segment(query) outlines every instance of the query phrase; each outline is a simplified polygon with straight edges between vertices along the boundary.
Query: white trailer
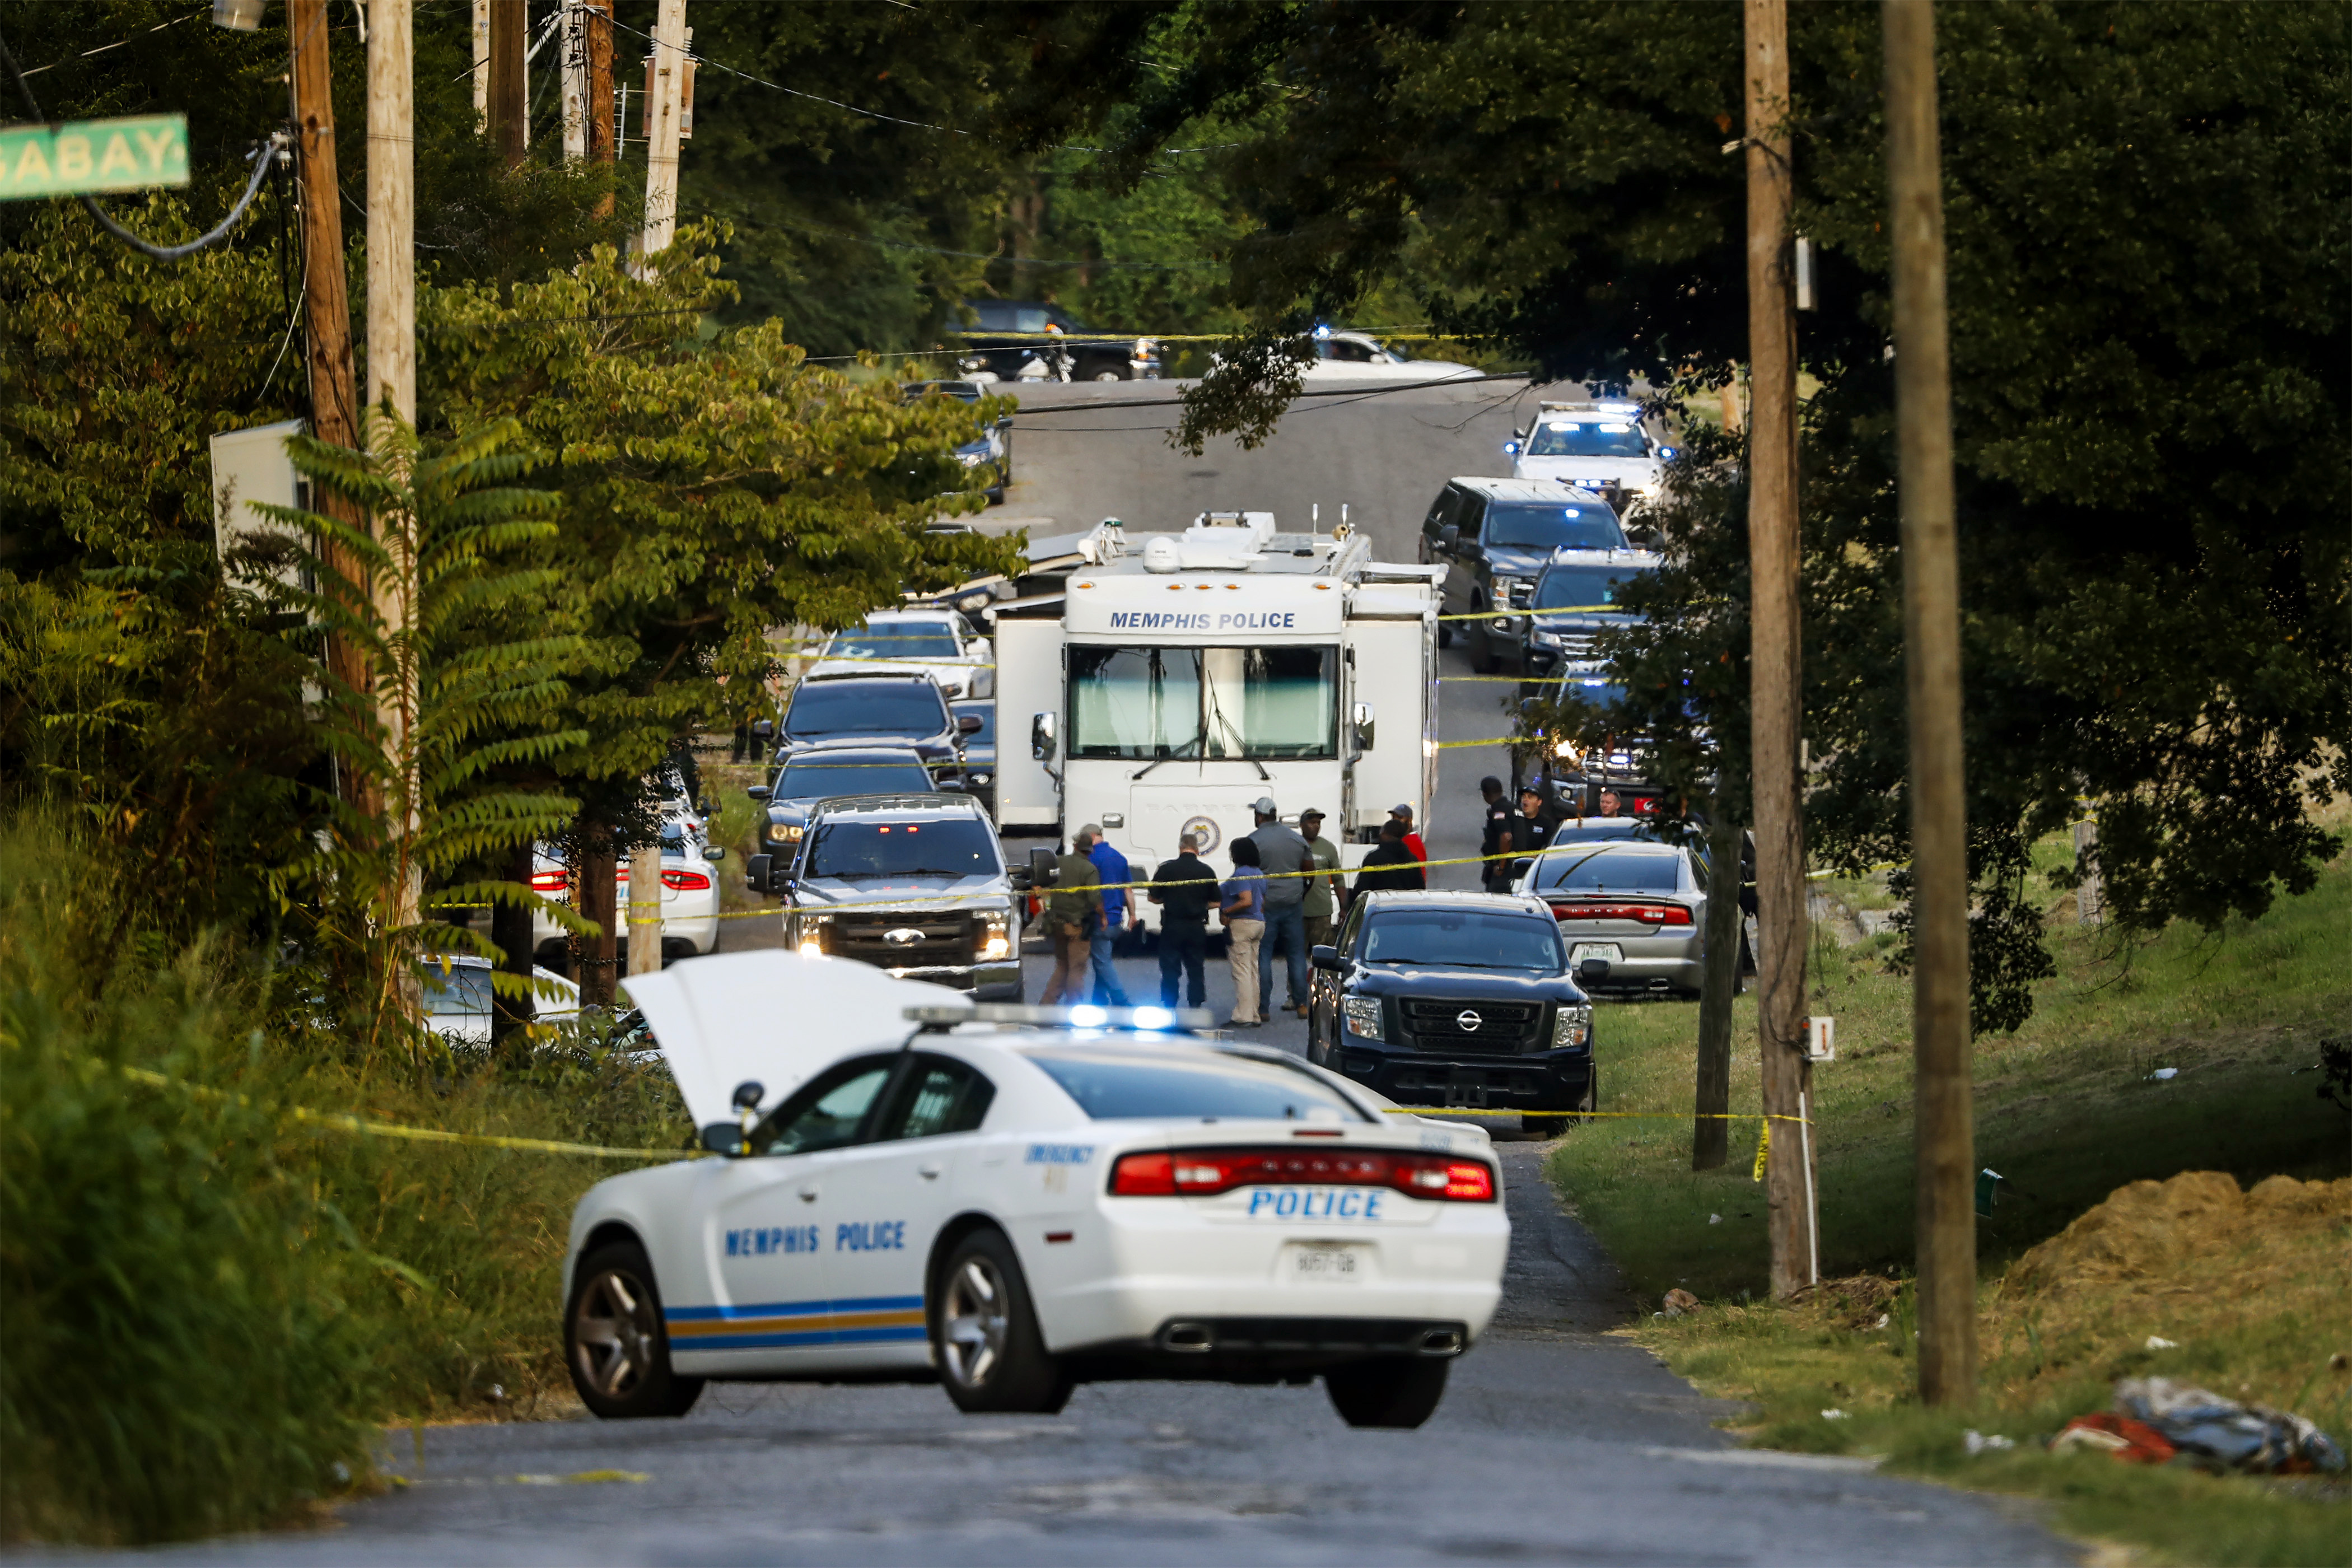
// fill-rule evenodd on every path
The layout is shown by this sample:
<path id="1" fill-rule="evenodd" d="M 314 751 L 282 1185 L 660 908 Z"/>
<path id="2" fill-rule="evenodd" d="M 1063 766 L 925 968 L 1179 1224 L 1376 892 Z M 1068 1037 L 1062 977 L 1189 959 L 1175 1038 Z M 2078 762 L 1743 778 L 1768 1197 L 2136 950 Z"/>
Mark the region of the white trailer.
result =
<path id="1" fill-rule="evenodd" d="M 1287 822 L 1315 807 L 1349 867 L 1360 862 L 1394 805 L 1410 804 L 1423 822 L 1436 777 L 1436 567 L 1376 563 L 1362 534 L 1278 532 L 1270 512 L 1205 513 L 1181 534 L 1146 535 L 1109 520 L 1084 538 L 1059 603 L 1001 610 L 996 622 L 1000 826 L 1058 832 L 1097 822 L 1140 875 L 1177 852 L 1180 833 L 1199 833 L 1204 857 L 1223 867 L 1231 840 L 1253 830 L 1252 802 L 1271 795 Z"/>

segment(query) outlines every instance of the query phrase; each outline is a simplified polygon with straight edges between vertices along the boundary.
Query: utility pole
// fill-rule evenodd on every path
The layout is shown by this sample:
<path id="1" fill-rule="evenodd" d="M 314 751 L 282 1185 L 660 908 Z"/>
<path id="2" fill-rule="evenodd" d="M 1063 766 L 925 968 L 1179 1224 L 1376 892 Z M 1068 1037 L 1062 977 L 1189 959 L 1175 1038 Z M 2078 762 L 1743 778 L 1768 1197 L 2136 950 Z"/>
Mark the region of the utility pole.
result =
<path id="1" fill-rule="evenodd" d="M 1916 1226 L 1920 1395 L 1927 1404 L 1965 1405 L 1974 1401 L 1977 1373 L 1975 1227 L 1962 695 L 1946 284 L 1932 0 L 1883 0 L 1891 244 L 1912 805 Z"/>
<path id="2" fill-rule="evenodd" d="M 617 161 L 618 145 L 613 79 L 612 0 L 583 0 L 587 110 L 585 158 L 610 163 Z M 599 202 L 593 215 L 600 218 L 611 216 L 615 204 L 610 191 Z"/>
<path id="3" fill-rule="evenodd" d="M 310 432 L 318 440 L 355 451 L 361 448 L 337 162 L 325 0 L 289 0 L 288 21 L 293 45 L 292 72 L 298 121 L 307 370 L 310 398 Z M 373 690 L 373 674 L 361 647 L 332 631 L 327 637 L 326 663 L 332 677 L 348 690 L 363 695 Z M 331 542 L 322 550 L 332 576 L 364 595 L 370 576 L 362 560 Z M 346 803 L 372 815 L 376 808 L 374 789 L 364 774 L 344 768 L 339 771 L 340 790 Z M 359 509 L 321 489 L 313 502 L 321 511 L 358 530 L 367 525 Z"/>
<path id="4" fill-rule="evenodd" d="M 1750 326 L 1748 453 L 1752 652 L 1751 682 L 1752 788 L 1759 908 L 1759 1012 L 1762 1100 L 1769 1144 L 1767 1178 L 1771 1294 L 1783 1299 L 1810 1282 L 1813 1243 L 1805 1139 L 1794 1121 L 1809 1104 L 1810 1065 L 1803 1054 L 1807 941 L 1801 779 L 1801 686 L 1793 296 L 1790 266 L 1792 178 L 1786 0 L 1745 0 L 1746 154 L 1748 192 L 1747 266 Z"/>
<path id="5" fill-rule="evenodd" d="M 647 109 L 648 165 L 644 229 L 640 255 L 647 258 L 667 248 L 673 240 L 677 223 L 677 170 L 687 57 L 686 0 L 659 0 L 652 63 L 653 96 Z"/>
<path id="6" fill-rule="evenodd" d="M 472 73 L 471 79 L 474 110 L 478 132 L 487 131 L 489 76 L 490 0 L 472 0 L 471 12 Z"/>
<path id="7" fill-rule="evenodd" d="M 562 155 L 566 163 L 581 162 L 586 155 L 588 133 L 588 102 L 587 17 L 582 0 L 562 0 L 559 81 L 562 113 Z"/>
<path id="8" fill-rule="evenodd" d="M 407 455 L 390 443 L 392 417 L 413 428 L 415 422 L 413 0 L 373 0 L 367 57 L 367 432 L 377 458 L 390 463 L 404 488 L 410 479 Z M 419 694 L 418 655 L 410 639 L 418 584 L 417 519 L 408 510 L 376 515 L 374 532 L 390 563 L 374 579 L 374 605 L 388 646 L 394 650 L 391 681 L 378 687 L 378 715 L 392 780 L 391 893 L 383 919 L 391 930 L 407 930 L 421 917 L 421 871 L 414 849 L 421 821 L 419 763 L 415 750 Z M 419 999 L 413 966 L 403 961 L 387 978 L 387 999 L 412 1019 L 418 1016 Z"/>
<path id="9" fill-rule="evenodd" d="M 491 141 L 507 169 L 520 166 L 527 151 L 527 0 L 488 0 L 489 28 L 488 50 L 488 121 Z"/>

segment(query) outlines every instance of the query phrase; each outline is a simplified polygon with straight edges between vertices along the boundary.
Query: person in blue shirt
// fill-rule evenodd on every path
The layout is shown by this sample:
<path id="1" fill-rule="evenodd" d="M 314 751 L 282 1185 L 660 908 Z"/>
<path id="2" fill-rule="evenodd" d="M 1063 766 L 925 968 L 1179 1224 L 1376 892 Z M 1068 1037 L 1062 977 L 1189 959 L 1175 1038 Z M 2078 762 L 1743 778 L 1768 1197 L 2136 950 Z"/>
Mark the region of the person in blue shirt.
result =
<path id="1" fill-rule="evenodd" d="M 1124 1008 L 1132 1005 L 1116 973 L 1113 949 L 1123 930 L 1139 923 L 1127 886 L 1131 878 L 1129 863 L 1104 837 L 1099 826 L 1088 825 L 1081 829 L 1082 850 L 1093 864 L 1101 890 L 1101 920 L 1090 941 L 1091 966 L 1095 1005 Z"/>
<path id="2" fill-rule="evenodd" d="M 1256 1027 L 1265 1022 L 1260 1005 L 1259 946 L 1265 930 L 1265 879 L 1257 846 L 1247 837 L 1234 839 L 1231 851 L 1235 872 L 1223 883 L 1220 910 L 1229 940 L 1229 960 L 1235 989 L 1235 1000 L 1230 1027 Z"/>

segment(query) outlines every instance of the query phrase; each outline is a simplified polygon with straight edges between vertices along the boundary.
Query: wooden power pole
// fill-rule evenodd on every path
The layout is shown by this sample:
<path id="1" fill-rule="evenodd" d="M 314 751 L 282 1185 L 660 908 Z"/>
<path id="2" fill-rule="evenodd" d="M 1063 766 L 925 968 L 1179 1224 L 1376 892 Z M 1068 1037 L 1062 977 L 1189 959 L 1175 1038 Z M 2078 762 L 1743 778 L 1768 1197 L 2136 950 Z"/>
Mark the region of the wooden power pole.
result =
<path id="1" fill-rule="evenodd" d="M 1747 265 L 1750 330 L 1748 454 L 1752 646 L 1751 695 L 1753 823 L 1757 844 L 1759 1010 L 1762 1102 L 1769 1144 L 1767 1176 L 1771 1294 L 1782 1299 L 1811 1281 L 1815 1251 L 1805 1139 L 1797 1123 L 1809 1102 L 1809 1065 L 1803 1053 L 1807 942 L 1801 778 L 1801 688 L 1793 294 L 1790 269 L 1792 179 L 1786 0 L 1745 0 L 1746 154 L 1748 192 Z"/>
<path id="2" fill-rule="evenodd" d="M 526 57 L 527 44 L 527 0 L 489 0 L 488 122 L 491 142 L 507 168 L 518 167 L 526 157 L 528 138 Z"/>
<path id="3" fill-rule="evenodd" d="M 1709 874 L 1704 932 L 1705 963 L 1696 1058 L 1692 1169 L 1707 1170 L 1723 1166 L 1728 1158 L 1730 1088 L 1734 1002 L 1740 965 L 1742 865 L 1741 831 L 1731 804 L 1733 782 L 1727 766 L 1720 766 L 1706 828 Z"/>
<path id="4" fill-rule="evenodd" d="M 1977 1369 L 1972 1099 L 1962 696 L 1946 281 L 1932 0 L 1883 0 L 1889 193 L 1912 810 L 1919 1388 L 1925 1403 L 1958 1405 L 1973 1403 Z"/>
<path id="5" fill-rule="evenodd" d="M 649 257 L 667 248 L 674 237 L 677 221 L 678 163 L 687 64 L 686 0 L 659 0 L 652 60 L 652 98 L 647 106 L 648 171 L 641 254 Z"/>
<path id="6" fill-rule="evenodd" d="M 324 442 L 357 451 L 361 447 L 336 149 L 325 0 L 289 0 L 288 18 L 293 50 L 292 69 L 298 121 L 306 346 L 311 435 Z M 325 662 L 331 676 L 346 689 L 364 695 L 373 690 L 373 673 L 362 649 L 341 635 L 328 634 Z M 366 595 L 369 574 L 363 563 L 349 551 L 330 542 L 322 552 L 334 577 Z M 341 792 L 348 804 L 373 813 L 375 798 L 371 781 L 348 768 L 340 773 Z M 318 510 L 358 530 L 367 521 L 357 508 L 321 489 L 312 502 Z"/>

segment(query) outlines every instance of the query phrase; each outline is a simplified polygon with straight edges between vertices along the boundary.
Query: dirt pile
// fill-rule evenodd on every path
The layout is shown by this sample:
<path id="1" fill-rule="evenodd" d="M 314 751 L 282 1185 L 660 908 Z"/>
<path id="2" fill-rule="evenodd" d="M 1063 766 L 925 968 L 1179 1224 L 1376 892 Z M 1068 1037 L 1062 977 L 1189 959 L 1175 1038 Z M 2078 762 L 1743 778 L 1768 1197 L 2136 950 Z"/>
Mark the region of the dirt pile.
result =
<path id="1" fill-rule="evenodd" d="M 1988 1363 L 1999 1363 L 2012 1391 L 2059 1373 L 2114 1377 L 2158 1372 L 2199 1377 L 2232 1394 L 2282 1401 L 2321 1393 L 2323 1404 L 2344 1394 L 2345 1375 L 2327 1367 L 2331 1356 L 2351 1349 L 2352 1323 L 2343 1306 L 2352 1296 L 2352 1179 L 2304 1182 L 2275 1175 L 2243 1192 L 2226 1173 L 2195 1172 L 2126 1185 L 2017 1260 L 2003 1277 L 1987 1324 Z"/>

